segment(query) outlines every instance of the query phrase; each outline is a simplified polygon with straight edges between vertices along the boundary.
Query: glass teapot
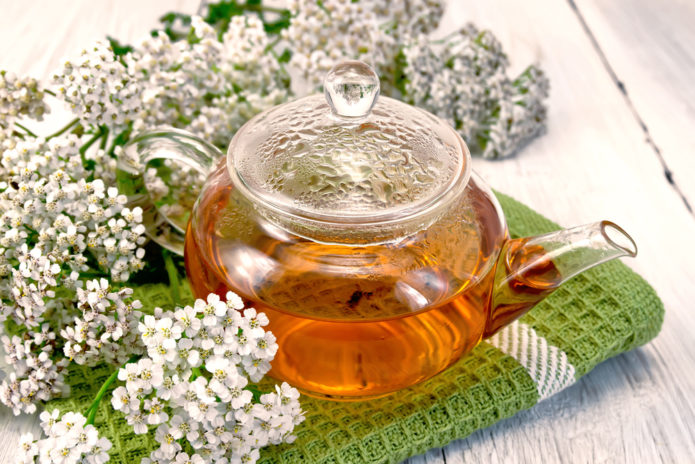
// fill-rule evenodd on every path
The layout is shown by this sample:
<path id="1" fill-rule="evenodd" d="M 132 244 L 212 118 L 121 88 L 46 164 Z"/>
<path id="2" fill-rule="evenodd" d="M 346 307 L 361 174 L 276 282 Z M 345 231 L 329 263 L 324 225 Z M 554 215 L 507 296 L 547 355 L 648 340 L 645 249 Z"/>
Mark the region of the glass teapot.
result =
<path id="1" fill-rule="evenodd" d="M 567 280 L 583 270 L 616 257 L 637 254 L 634 242 L 620 227 L 606 221 L 530 238 L 510 239 L 501 208 L 492 192 L 471 169 L 469 149 L 454 129 L 430 113 L 379 94 L 379 79 L 365 63 L 351 61 L 338 64 L 324 78 L 325 95 L 311 95 L 273 108 L 250 119 L 232 138 L 226 158 L 205 141 L 177 129 L 152 131 L 133 138 L 119 158 L 119 180 L 133 206 L 142 206 L 148 234 L 162 245 L 185 256 L 187 274 L 196 298 L 234 291 L 267 316 L 279 346 L 270 374 L 314 396 L 344 400 L 381 396 L 426 380 L 449 366 L 481 341 L 521 315 Z M 154 201 L 143 176 L 148 166 L 164 161 L 182 164 L 207 177 L 193 209 L 166 207 Z"/>

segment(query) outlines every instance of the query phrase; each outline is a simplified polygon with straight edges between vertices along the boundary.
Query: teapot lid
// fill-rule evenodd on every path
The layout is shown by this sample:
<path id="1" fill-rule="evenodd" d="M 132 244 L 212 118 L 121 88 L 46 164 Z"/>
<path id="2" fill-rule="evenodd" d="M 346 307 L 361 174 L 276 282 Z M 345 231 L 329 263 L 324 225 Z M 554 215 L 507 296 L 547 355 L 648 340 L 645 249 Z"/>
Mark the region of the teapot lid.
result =
<path id="1" fill-rule="evenodd" d="M 229 172 L 235 186 L 276 211 L 315 221 L 356 224 L 398 220 L 430 209 L 465 186 L 470 175 L 470 155 L 460 136 L 446 123 L 430 113 L 388 97 L 379 97 L 379 78 L 369 66 L 359 61 L 347 61 L 338 64 L 329 71 L 324 80 L 324 96 L 319 94 L 306 97 L 272 108 L 254 117 L 241 128 L 230 143 L 227 160 Z"/>

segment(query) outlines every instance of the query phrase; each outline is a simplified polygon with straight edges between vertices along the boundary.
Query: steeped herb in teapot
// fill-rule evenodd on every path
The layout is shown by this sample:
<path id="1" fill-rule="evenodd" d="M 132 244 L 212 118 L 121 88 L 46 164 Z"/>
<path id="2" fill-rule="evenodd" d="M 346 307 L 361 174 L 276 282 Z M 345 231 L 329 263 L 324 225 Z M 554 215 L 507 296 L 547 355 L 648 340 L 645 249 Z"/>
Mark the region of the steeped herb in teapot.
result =
<path id="1" fill-rule="evenodd" d="M 233 290 L 267 315 L 280 347 L 270 374 L 314 395 L 339 399 L 354 399 L 384 395 L 425 380 L 449 366 L 479 342 L 522 314 L 573 275 L 597 263 L 636 252 L 633 241 L 615 224 L 603 222 L 533 238 L 510 240 L 500 207 L 491 191 L 470 169 L 470 153 L 456 132 L 435 116 L 392 99 L 378 97 L 378 79 L 364 63 L 348 62 L 336 66 L 325 79 L 326 98 L 313 95 L 272 109 L 250 120 L 232 139 L 227 158 L 219 161 L 211 172 L 192 213 L 185 234 L 185 257 L 188 276 L 197 297 Z M 143 167 L 126 162 L 137 152 L 143 163 L 160 158 L 173 158 L 208 172 L 215 157 L 214 149 L 192 136 L 171 131 L 142 134 L 129 145 L 120 165 L 124 177 L 138 184 Z M 180 250 L 182 226 L 150 203 L 141 183 L 130 200 L 144 207 L 151 236 L 169 248 Z"/>

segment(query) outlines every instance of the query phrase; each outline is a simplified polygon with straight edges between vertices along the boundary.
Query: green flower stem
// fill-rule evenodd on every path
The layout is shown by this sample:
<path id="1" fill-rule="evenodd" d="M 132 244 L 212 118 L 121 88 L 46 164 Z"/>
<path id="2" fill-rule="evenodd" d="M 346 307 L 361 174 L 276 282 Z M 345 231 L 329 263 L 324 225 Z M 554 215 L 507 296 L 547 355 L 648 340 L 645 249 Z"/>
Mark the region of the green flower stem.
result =
<path id="1" fill-rule="evenodd" d="M 102 399 L 105 395 L 109 387 L 117 378 L 120 367 L 110 375 L 102 385 L 100 389 L 97 393 L 94 400 L 90 406 L 85 413 L 87 416 L 87 420 L 86 425 L 93 424 L 96 415 L 98 410 L 99 405 Z M 138 355 L 134 355 L 123 365 L 128 364 L 136 361 L 141 357 Z"/>
<path id="2" fill-rule="evenodd" d="M 265 53 L 269 53 L 268 52 L 273 50 L 277 44 L 281 41 L 281 37 L 279 37 L 277 38 L 266 46 L 264 50 Z"/>
<path id="3" fill-rule="evenodd" d="M 98 132 L 91 137 L 79 150 L 79 151 L 83 158 L 83 163 L 85 162 L 84 155 L 89 148 L 97 141 L 103 136 L 103 131 L 102 133 L 101 127 Z"/>
<path id="4" fill-rule="evenodd" d="M 22 129 L 23 130 L 29 135 L 33 137 L 37 137 L 37 135 L 32 131 L 21 124 L 17 122 L 15 122 L 14 125 Z"/>
<path id="5" fill-rule="evenodd" d="M 65 126 L 59 130 L 51 134 L 46 137 L 46 140 L 49 140 L 60 135 L 61 135 L 72 127 L 76 124 L 79 123 L 79 118 L 76 118 L 71 121 Z"/>
<path id="6" fill-rule="evenodd" d="M 85 156 L 86 151 L 95 143 L 101 138 L 108 134 L 108 130 L 104 127 L 100 125 L 98 132 L 93 135 L 79 150 L 79 151 L 83 165 L 87 166 L 87 160 Z"/>
<path id="7" fill-rule="evenodd" d="M 43 92 L 56 98 L 57 94 L 49 89 L 44 89 Z"/>
<path id="8" fill-rule="evenodd" d="M 104 130 L 104 135 L 100 143 L 100 149 L 103 150 L 106 148 L 106 145 L 108 141 L 109 130 L 110 129 L 106 128 Z"/>
<path id="9" fill-rule="evenodd" d="M 87 415 L 87 420 L 86 425 L 93 424 L 99 405 L 109 386 L 116 380 L 118 375 L 119 369 L 117 369 L 109 376 L 100 389 L 97 394 L 93 402 L 88 409 L 86 413 Z"/>
<path id="10" fill-rule="evenodd" d="M 170 252 L 163 248 L 162 253 L 164 259 L 165 265 L 169 280 L 169 283 L 173 299 L 175 304 L 180 304 L 181 300 L 180 284 L 178 271 L 172 257 Z"/>
<path id="11" fill-rule="evenodd" d="M 198 367 L 193 367 L 192 370 L 192 375 L 191 380 L 194 380 L 199 377 L 202 376 L 202 373 Z"/>

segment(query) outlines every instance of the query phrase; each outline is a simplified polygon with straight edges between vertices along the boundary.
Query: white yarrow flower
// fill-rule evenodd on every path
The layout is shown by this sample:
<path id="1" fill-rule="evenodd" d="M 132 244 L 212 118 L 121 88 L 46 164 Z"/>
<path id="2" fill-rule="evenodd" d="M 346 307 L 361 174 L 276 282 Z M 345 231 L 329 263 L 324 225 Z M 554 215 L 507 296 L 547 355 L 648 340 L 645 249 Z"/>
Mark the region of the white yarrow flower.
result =
<path id="1" fill-rule="evenodd" d="M 205 300 L 199 299 L 191 307 L 177 308 L 172 312 L 156 308 L 153 316 L 145 316 L 140 326 L 141 337 L 148 348 L 146 356 L 138 361 L 127 364 L 119 373 L 119 379 L 126 384 L 113 391 L 112 404 L 127 414 L 126 419 L 138 434 L 147 433 L 148 426 L 157 426 L 155 437 L 160 445 L 145 462 L 251 462 L 258 457 L 257 449 L 271 443 L 292 442 L 291 432 L 303 419 L 298 392 L 285 383 L 273 392 L 262 395 L 260 404 L 254 398 L 255 387 L 249 385 L 249 378 L 257 382 L 268 370 L 277 348 L 274 336 L 262 328 L 269 323 L 266 316 L 251 309 L 237 308 L 241 299 L 229 293 L 225 302 L 213 293 Z M 168 349 L 163 344 L 171 342 L 175 356 L 171 360 L 167 358 Z M 190 456 L 183 453 L 184 443 L 196 452 Z"/>
<path id="2" fill-rule="evenodd" d="M 81 462 L 103 464 L 109 460 L 108 451 L 111 447 L 110 441 L 103 437 L 99 437 L 97 429 L 92 424 L 86 424 L 86 418 L 79 413 L 67 412 L 58 420 L 53 420 L 58 416 L 53 413 L 46 416 L 53 425 L 44 427 L 45 438 L 34 440 L 33 434 L 24 434 L 20 439 L 20 454 L 17 462 L 24 463 L 34 463 L 38 457 L 38 462 L 46 463 L 76 464 Z"/>

